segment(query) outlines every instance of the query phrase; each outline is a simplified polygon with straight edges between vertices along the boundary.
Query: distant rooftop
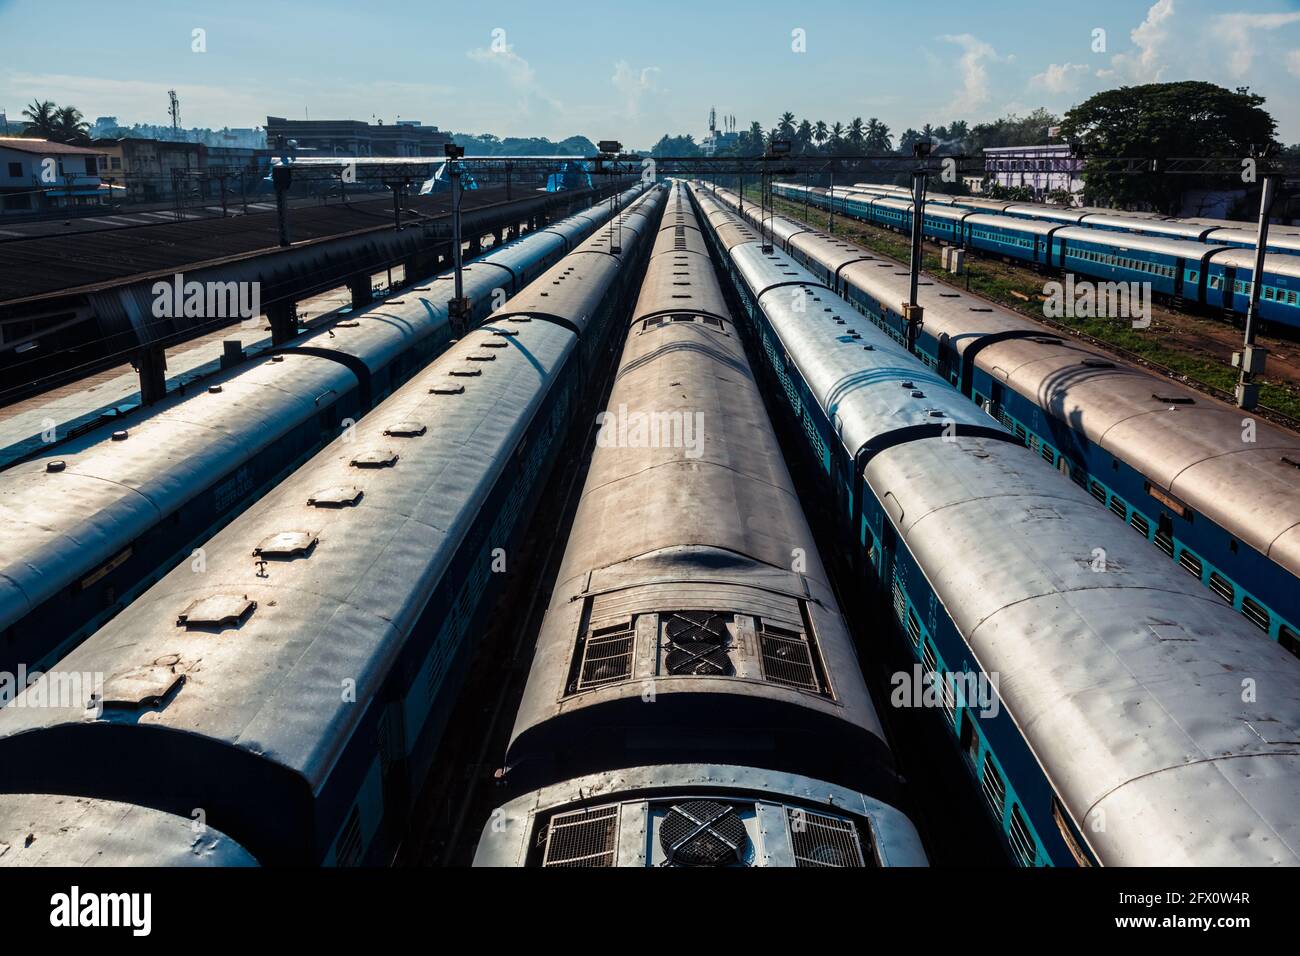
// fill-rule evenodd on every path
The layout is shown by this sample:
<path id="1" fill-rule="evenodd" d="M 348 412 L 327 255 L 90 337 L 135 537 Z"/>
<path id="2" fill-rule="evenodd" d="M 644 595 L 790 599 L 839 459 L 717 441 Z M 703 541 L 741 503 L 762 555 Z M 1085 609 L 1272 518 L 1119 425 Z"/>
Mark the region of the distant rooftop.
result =
<path id="1" fill-rule="evenodd" d="M 98 150 L 52 142 L 45 140 L 26 137 L 0 137 L 0 148 L 8 148 L 23 152 L 42 155 L 65 154 L 98 155 Z"/>

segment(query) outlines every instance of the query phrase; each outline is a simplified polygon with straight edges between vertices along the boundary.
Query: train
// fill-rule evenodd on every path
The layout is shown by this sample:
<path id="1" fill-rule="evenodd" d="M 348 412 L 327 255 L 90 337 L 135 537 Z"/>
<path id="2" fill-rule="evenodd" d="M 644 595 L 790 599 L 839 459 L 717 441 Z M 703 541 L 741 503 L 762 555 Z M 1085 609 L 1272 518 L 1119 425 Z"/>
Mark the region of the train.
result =
<path id="1" fill-rule="evenodd" d="M 1065 207 L 1041 203 L 1005 201 L 942 193 L 927 193 L 926 202 L 1024 219 L 1048 221 L 1140 235 L 1179 239 L 1255 250 L 1257 237 L 1253 224 L 1236 220 L 1164 217 L 1158 214 L 1118 210 L 1101 207 Z M 1265 252 L 1283 255 L 1300 255 L 1300 227 L 1271 223 Z M 911 201 L 910 191 L 901 187 L 859 183 L 849 187 L 836 187 L 836 195 L 848 195 L 856 192 Z"/>
<path id="2" fill-rule="evenodd" d="M 603 867 L 622 866 L 848 867 L 924 865 L 927 857 L 910 819 L 895 805 L 900 783 L 849 634 L 824 570 L 683 182 L 674 183 L 631 321 L 615 380 L 506 753 L 501 785 L 517 795 L 490 815 L 475 851 L 475 866 Z"/>
<path id="3" fill-rule="evenodd" d="M 974 211 L 951 204 L 927 202 L 923 215 L 923 233 L 931 239 L 1047 269 L 1073 272 L 1108 282 L 1136 282 L 1148 284 L 1153 293 L 1181 307 L 1192 306 L 1238 321 L 1248 310 L 1254 270 L 1254 251 L 1227 244 L 1179 238 Z M 774 183 L 773 194 L 795 201 L 803 201 L 881 226 L 906 232 L 911 230 L 912 201 L 857 192 L 830 191 L 788 183 Z M 1258 310 L 1260 328 L 1300 330 L 1300 256 L 1266 253 Z"/>
<path id="4" fill-rule="evenodd" d="M 175 395 L 41 450 L 38 456 L 0 471 L 0 656 L 0 673 L 34 673 L 59 659 L 178 563 L 192 556 L 194 548 L 373 408 L 446 349 L 456 334 L 447 313 L 454 280 L 449 272 L 418 283 L 368 308 L 348 312 L 267 355 L 211 376 L 197 391 Z M 499 303 L 535 280 L 639 194 L 639 185 L 588 209 L 498 247 L 463 267 L 463 290 L 471 302 L 470 322 L 481 322 Z"/>
<path id="5" fill-rule="evenodd" d="M 1047 465 L 1066 474 L 1142 538 L 1292 654 L 1300 657 L 1300 455 L 1300 437 L 1167 379 L 1120 362 L 1046 326 L 939 281 L 922 276 L 917 295 L 925 316 L 914 346 L 919 360 L 1015 434 Z M 907 266 L 780 215 L 762 219 L 764 234 L 900 344 L 906 340 L 901 306 L 909 294 Z M 738 209 L 737 195 L 721 188 L 714 195 L 733 209 Z M 747 203 L 745 213 L 757 225 L 759 212 Z"/>
<path id="6" fill-rule="evenodd" d="M 797 457 L 817 478 L 852 581 L 895 624 L 896 644 L 934 688 L 932 713 L 942 721 L 1013 862 L 1023 865 L 1300 865 L 1300 756 L 1294 744 L 1300 721 L 1300 670 L 1278 644 L 1260 640 L 1247 620 L 1165 562 L 1152 562 L 1137 536 L 1122 531 L 1075 482 L 1036 463 L 1036 454 L 865 317 L 820 277 L 765 240 L 720 199 L 697 185 L 691 193 L 708 241 L 739 297 L 773 401 L 797 443 Z"/>
<path id="7" fill-rule="evenodd" d="M 366 865 L 390 862 L 468 666 L 490 622 L 538 498 L 574 425 L 592 408 L 613 356 L 610 334 L 630 307 L 635 275 L 649 250 L 653 218 L 665 200 L 662 187 L 645 184 L 644 193 L 203 545 L 203 565 L 181 564 L 47 671 L 0 712 L 0 821 L 33 814 L 35 801 L 48 828 L 82 814 L 77 797 L 164 813 L 121 816 L 103 806 L 86 841 L 68 841 L 63 863 L 83 858 L 92 844 L 106 849 L 101 862 L 148 860 L 151 848 L 135 839 L 131 822 L 142 819 L 141 835 L 179 820 L 261 865 Z M 162 843 L 160 863 L 174 859 L 174 846 Z"/>

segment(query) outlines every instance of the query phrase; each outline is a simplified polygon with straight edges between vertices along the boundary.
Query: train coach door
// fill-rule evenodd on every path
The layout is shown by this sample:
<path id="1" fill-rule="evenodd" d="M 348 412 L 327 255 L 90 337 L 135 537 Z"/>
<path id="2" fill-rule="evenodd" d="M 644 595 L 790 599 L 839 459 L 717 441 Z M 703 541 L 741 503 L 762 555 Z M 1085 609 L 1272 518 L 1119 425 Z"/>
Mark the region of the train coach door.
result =
<path id="1" fill-rule="evenodd" d="M 1175 259 L 1175 265 L 1174 288 L 1173 294 L 1176 301 L 1181 300 L 1183 296 L 1184 278 L 1186 265 L 1184 259 L 1180 257 Z"/>
<path id="2" fill-rule="evenodd" d="M 1221 292 L 1222 298 L 1220 304 L 1222 308 L 1229 310 L 1233 308 L 1234 302 L 1234 289 L 1237 271 L 1235 266 L 1227 265 L 1224 270 L 1222 287 Z"/>
<path id="3" fill-rule="evenodd" d="M 937 370 L 940 376 L 954 385 L 958 385 L 957 377 L 952 373 L 952 350 L 950 346 L 950 336 L 945 332 L 940 334 L 936 342 L 937 358 Z"/>
<path id="4" fill-rule="evenodd" d="M 988 410 L 991 416 L 997 419 L 1001 419 L 1004 394 L 1004 388 L 1003 384 L 995 379 L 991 379 L 990 384 L 990 400 Z"/>

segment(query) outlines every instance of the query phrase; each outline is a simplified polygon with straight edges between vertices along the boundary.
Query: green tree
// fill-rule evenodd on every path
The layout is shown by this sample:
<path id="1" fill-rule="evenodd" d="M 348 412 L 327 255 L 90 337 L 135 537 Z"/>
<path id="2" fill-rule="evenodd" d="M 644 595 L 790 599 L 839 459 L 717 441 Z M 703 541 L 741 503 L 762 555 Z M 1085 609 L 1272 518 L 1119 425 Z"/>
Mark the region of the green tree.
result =
<path id="1" fill-rule="evenodd" d="M 57 132 L 57 106 L 51 101 L 41 101 L 37 100 L 30 105 L 21 112 L 28 120 L 30 125 L 24 133 L 25 136 L 50 140 L 54 138 Z"/>
<path id="2" fill-rule="evenodd" d="M 854 150 L 861 150 L 865 139 L 866 127 L 861 117 L 855 117 L 850 122 L 847 133 L 847 138 Z"/>
<path id="3" fill-rule="evenodd" d="M 701 154 L 700 148 L 691 134 L 680 136 L 670 136 L 666 134 L 654 145 L 651 151 L 651 155 L 656 157 L 665 156 L 697 156 Z"/>
<path id="4" fill-rule="evenodd" d="M 877 153 L 886 153 L 892 151 L 890 128 L 876 117 L 868 118 L 865 130 L 865 145 L 868 152 Z"/>
<path id="5" fill-rule="evenodd" d="M 55 112 L 55 134 L 59 142 L 67 144 L 80 145 L 88 144 L 90 140 L 88 135 L 89 125 L 83 119 L 82 113 L 73 106 L 62 106 Z"/>
<path id="6" fill-rule="evenodd" d="M 811 122 L 807 119 L 803 119 L 795 130 L 794 139 L 796 152 L 801 153 L 806 153 L 812 144 L 813 138 L 813 130 Z"/>
<path id="7" fill-rule="evenodd" d="M 836 121 L 831 128 L 827 145 L 829 152 L 834 153 L 842 151 L 844 147 L 845 128 L 843 123 Z"/>
<path id="8" fill-rule="evenodd" d="M 1139 157 L 1161 160 L 1179 157 L 1248 157 L 1252 148 L 1274 144 L 1276 122 L 1262 107 L 1266 99 L 1242 87 L 1234 91 L 1201 80 L 1124 87 L 1099 93 L 1070 110 L 1061 124 L 1061 137 L 1083 144 L 1086 156 Z M 1098 160 L 1085 161 L 1085 202 L 1099 202 L 1127 206 L 1145 202 L 1169 214 L 1176 214 L 1187 190 L 1226 188 L 1238 184 L 1219 176 L 1108 173 Z"/>

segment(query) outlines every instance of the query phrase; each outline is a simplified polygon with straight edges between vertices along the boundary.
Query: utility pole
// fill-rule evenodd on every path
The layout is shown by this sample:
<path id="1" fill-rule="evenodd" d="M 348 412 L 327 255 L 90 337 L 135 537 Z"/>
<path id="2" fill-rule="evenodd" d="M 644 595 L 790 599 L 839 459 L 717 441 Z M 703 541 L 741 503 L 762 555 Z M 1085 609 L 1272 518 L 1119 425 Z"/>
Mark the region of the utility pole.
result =
<path id="1" fill-rule="evenodd" d="M 276 195 L 277 215 L 279 231 L 279 243 L 281 247 L 290 247 L 290 241 L 287 217 L 287 194 L 292 182 L 292 168 L 286 165 L 281 165 L 272 167 L 272 179 Z"/>
<path id="2" fill-rule="evenodd" d="M 1246 410 L 1255 408 L 1258 401 L 1259 385 L 1253 381 L 1254 375 L 1263 373 L 1268 349 L 1254 345 L 1259 300 L 1262 292 L 1262 283 L 1269 225 L 1269 217 L 1274 196 L 1277 173 L 1264 173 L 1255 254 L 1253 265 L 1248 309 L 1245 325 L 1243 351 L 1233 354 L 1233 365 L 1241 370 L 1235 393 L 1237 406 Z"/>
<path id="3" fill-rule="evenodd" d="M 909 274 L 909 296 L 903 307 L 906 335 L 906 346 L 909 352 L 915 353 L 916 342 L 923 319 L 923 309 L 917 302 L 919 279 L 923 250 L 922 242 L 925 192 L 928 175 L 924 168 L 917 168 L 912 174 L 913 207 L 912 212 Z M 923 160 L 929 155 L 931 147 L 930 141 L 922 141 L 913 146 L 914 157 Z"/>
<path id="4" fill-rule="evenodd" d="M 470 308 L 463 294 L 462 265 L 461 206 L 461 169 L 458 161 L 464 154 L 464 148 L 453 143 L 447 143 L 444 147 L 449 175 L 452 201 L 452 245 L 454 272 L 454 297 L 448 304 L 453 333 L 458 337 L 462 336 L 466 330 Z"/>
<path id="5" fill-rule="evenodd" d="M 829 213 L 828 224 L 828 232 L 834 235 L 834 204 L 835 200 L 834 185 L 834 166 L 832 165 L 830 171 L 829 187 L 828 206 Z"/>

